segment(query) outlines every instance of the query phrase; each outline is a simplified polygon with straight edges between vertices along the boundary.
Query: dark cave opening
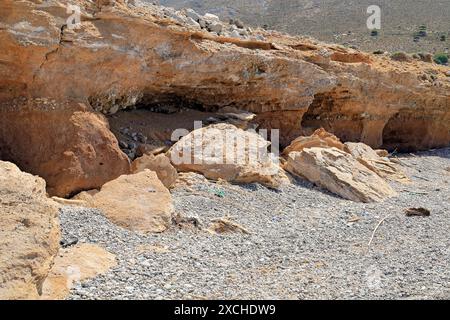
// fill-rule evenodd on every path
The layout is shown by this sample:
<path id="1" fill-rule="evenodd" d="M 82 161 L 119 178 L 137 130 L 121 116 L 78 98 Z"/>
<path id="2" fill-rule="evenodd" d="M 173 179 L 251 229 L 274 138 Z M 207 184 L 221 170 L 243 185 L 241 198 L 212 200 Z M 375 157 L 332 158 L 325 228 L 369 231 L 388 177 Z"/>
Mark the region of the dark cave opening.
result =
<path id="1" fill-rule="evenodd" d="M 409 152 L 416 151 L 418 145 L 422 145 L 424 140 L 426 140 L 429 134 L 430 129 L 430 125 L 429 121 L 415 117 L 408 112 L 400 112 L 390 118 L 383 130 L 383 148 L 390 151 Z"/>
<path id="2" fill-rule="evenodd" d="M 345 142 L 350 141 L 355 142 L 360 141 L 363 130 L 363 120 L 360 114 L 348 114 L 342 110 L 351 110 L 345 106 L 348 102 L 349 104 L 350 94 L 346 89 L 342 91 L 336 91 L 316 94 L 313 101 L 304 115 L 301 122 L 302 135 L 310 135 L 316 130 L 322 128 L 329 132 L 334 134 Z"/>

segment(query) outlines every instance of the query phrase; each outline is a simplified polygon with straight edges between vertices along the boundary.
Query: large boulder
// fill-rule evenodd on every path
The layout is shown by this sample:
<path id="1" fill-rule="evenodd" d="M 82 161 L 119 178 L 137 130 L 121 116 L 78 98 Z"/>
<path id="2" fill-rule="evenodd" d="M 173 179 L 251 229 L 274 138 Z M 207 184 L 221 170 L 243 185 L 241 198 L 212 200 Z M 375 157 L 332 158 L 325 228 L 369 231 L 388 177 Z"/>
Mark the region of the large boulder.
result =
<path id="1" fill-rule="evenodd" d="M 177 171 L 172 165 L 169 158 L 163 154 L 155 156 L 150 154 L 146 154 L 134 160 L 132 164 L 132 173 L 136 173 L 144 171 L 146 169 L 156 172 L 157 176 L 166 187 L 169 188 L 174 184 L 178 177 Z"/>
<path id="2" fill-rule="evenodd" d="M 97 208 L 102 211 L 105 216 L 118 225 L 129 229 L 135 231 L 146 233 L 157 233 L 165 231 L 170 225 L 172 214 L 174 209 L 170 192 L 168 190 L 157 177 L 156 173 L 146 169 L 145 171 L 130 175 L 123 175 L 116 179 L 107 183 L 101 188 L 100 192 L 94 194 L 89 202 L 90 206 Z"/>
<path id="3" fill-rule="evenodd" d="M 65 197 L 82 191 L 101 187 L 105 182 L 112 180 L 123 174 L 129 173 L 130 167 L 129 160 L 119 148 L 117 140 L 109 130 L 108 122 L 102 114 L 92 112 L 84 104 L 58 103 L 43 99 L 34 101 L 31 105 L 13 104 L 8 106 L 0 104 L 0 158 L 17 163 L 20 168 L 27 171 L 40 176 L 46 180 L 48 194 Z"/>
<path id="4" fill-rule="evenodd" d="M 392 181 L 396 181 L 402 183 L 407 183 L 411 182 L 411 181 L 398 165 L 392 162 L 386 157 L 380 157 L 378 153 L 369 146 L 363 143 L 358 143 L 346 142 L 345 145 L 345 151 L 349 153 L 354 157 L 362 164 L 379 175 L 381 177 Z"/>
<path id="5" fill-rule="evenodd" d="M 58 251 L 60 238 L 59 223 L 57 217 L 58 205 L 46 197 L 45 181 L 38 177 L 22 172 L 12 163 L 0 161 L 0 299 L 38 299 L 42 291 L 42 285 L 52 265 L 54 258 Z"/>
<path id="6" fill-rule="evenodd" d="M 274 160 L 273 156 L 268 153 L 269 142 L 255 132 L 245 131 L 229 124 L 222 123 L 198 129 L 185 136 L 170 149 L 168 154 L 173 164 L 179 171 L 200 173 L 209 179 L 216 180 L 222 179 L 227 181 L 241 183 L 250 183 L 257 182 L 272 188 L 279 188 L 283 183 L 288 183 L 288 179 L 282 169 Z"/>
<path id="7" fill-rule="evenodd" d="M 378 175 L 359 162 L 350 154 L 336 148 L 315 148 L 304 148 L 302 152 L 291 152 L 288 157 L 286 169 L 296 175 L 303 177 L 317 185 L 326 189 L 346 199 L 361 202 L 379 202 L 396 195 L 396 192 Z"/>

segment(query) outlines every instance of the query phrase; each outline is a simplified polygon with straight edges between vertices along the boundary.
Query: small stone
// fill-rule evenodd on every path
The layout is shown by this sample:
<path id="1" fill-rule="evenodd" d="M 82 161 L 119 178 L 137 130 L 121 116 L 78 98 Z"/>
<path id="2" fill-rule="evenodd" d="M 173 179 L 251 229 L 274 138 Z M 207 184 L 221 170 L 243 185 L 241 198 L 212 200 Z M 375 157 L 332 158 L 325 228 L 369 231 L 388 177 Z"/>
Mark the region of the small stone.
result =
<path id="1" fill-rule="evenodd" d="M 266 38 L 263 36 L 259 34 L 255 36 L 256 40 L 261 41 L 266 41 Z"/>
<path id="2" fill-rule="evenodd" d="M 188 17 L 186 22 L 187 22 L 188 25 L 199 28 L 201 27 L 199 23 L 190 17 Z"/>
<path id="3" fill-rule="evenodd" d="M 239 34 L 243 36 L 247 36 L 250 34 L 246 31 L 248 30 L 243 29 L 241 30 L 239 30 Z"/>
<path id="4" fill-rule="evenodd" d="M 223 29 L 223 25 L 220 23 L 213 23 L 208 26 L 208 30 L 211 32 L 215 32 L 215 33 L 219 34 L 221 33 Z"/>
<path id="5" fill-rule="evenodd" d="M 244 27 L 244 23 L 239 19 L 234 19 L 233 24 L 237 26 L 238 28 L 243 29 Z"/>
<path id="6" fill-rule="evenodd" d="M 429 217 L 431 214 L 430 210 L 429 210 L 425 208 L 408 208 L 410 209 L 406 209 L 405 212 L 406 216 L 410 217 L 417 216 L 425 217 Z"/>
<path id="7" fill-rule="evenodd" d="M 119 143 L 120 148 L 123 149 L 127 149 L 128 147 L 128 143 L 124 142 L 126 141 L 120 140 Z"/>
<path id="8" fill-rule="evenodd" d="M 207 13 L 204 15 L 204 19 L 207 20 L 211 21 L 215 21 L 219 22 L 220 20 L 220 18 L 216 15 L 208 13 Z"/>
<path id="9" fill-rule="evenodd" d="M 236 30 L 234 30 L 230 35 L 230 37 L 235 38 L 241 38 L 241 37 L 240 33 Z"/>
<path id="10" fill-rule="evenodd" d="M 205 20 L 204 19 L 200 19 L 199 22 L 198 22 L 201 28 L 204 29 L 207 27 L 207 24 Z"/>
<path id="11" fill-rule="evenodd" d="M 77 244 L 79 240 L 77 237 L 69 237 L 66 239 L 62 239 L 60 242 L 60 244 L 62 248 L 66 248 Z"/>
<path id="12" fill-rule="evenodd" d="M 147 137 L 140 133 L 139 134 L 138 132 L 137 137 L 138 142 L 143 143 L 145 144 L 147 141 Z"/>
<path id="13" fill-rule="evenodd" d="M 185 13 L 188 18 L 190 18 L 196 22 L 197 22 L 201 20 L 201 16 L 195 11 L 194 10 L 189 8 L 190 9 L 186 9 Z"/>

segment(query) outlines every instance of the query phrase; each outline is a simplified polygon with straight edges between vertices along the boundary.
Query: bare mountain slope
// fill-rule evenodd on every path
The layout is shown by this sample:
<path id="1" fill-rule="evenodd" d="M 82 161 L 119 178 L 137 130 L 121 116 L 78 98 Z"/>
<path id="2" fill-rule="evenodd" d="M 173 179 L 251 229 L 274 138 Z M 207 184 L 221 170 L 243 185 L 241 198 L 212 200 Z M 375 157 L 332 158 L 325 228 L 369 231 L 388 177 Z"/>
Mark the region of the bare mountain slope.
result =
<path id="1" fill-rule="evenodd" d="M 431 1 L 413 0 L 404 1 L 399 0 L 258 0 L 160 0 L 161 4 L 177 8 L 190 7 L 202 13 L 208 12 L 218 14 L 223 19 L 231 17 L 237 17 L 252 25 L 259 26 L 267 25 L 269 28 L 295 34 L 310 35 L 321 40 L 357 46 L 365 50 L 378 50 L 418 52 L 420 51 L 439 52 L 448 50 L 449 45 L 450 19 L 450 0 L 435 0 Z M 366 26 L 366 21 L 369 15 L 365 12 L 370 5 L 379 5 L 382 10 L 382 27 L 377 38 L 372 36 Z M 414 35 L 422 24 L 427 27 L 428 37 L 420 38 L 419 42 L 414 42 Z M 443 35 L 447 38 L 444 42 L 440 40 Z"/>

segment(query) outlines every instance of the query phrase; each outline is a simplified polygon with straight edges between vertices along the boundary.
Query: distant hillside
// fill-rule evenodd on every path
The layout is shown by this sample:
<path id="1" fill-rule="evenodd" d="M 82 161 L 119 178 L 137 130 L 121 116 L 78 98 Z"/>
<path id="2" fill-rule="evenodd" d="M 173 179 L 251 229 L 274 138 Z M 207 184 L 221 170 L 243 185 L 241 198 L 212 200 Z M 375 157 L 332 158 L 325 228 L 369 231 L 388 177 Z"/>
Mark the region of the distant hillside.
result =
<path id="1" fill-rule="evenodd" d="M 211 12 L 218 15 L 223 19 L 238 17 L 250 25 L 261 26 L 267 25 L 269 28 L 295 34 L 310 35 L 321 40 L 356 46 L 362 49 L 371 51 L 378 50 L 417 52 L 424 51 L 434 52 L 439 51 L 448 51 L 450 44 L 450 0 L 435 0 L 429 1 L 415 0 L 271 0 L 159 0 L 160 4 L 177 8 L 190 7 L 201 13 Z M 375 4 L 382 8 L 382 28 L 377 36 L 372 36 L 366 26 L 367 15 L 366 10 L 368 6 Z M 414 35 L 422 25 L 426 27 L 427 36 L 418 38 L 414 41 Z M 445 36 L 445 41 L 441 41 L 443 36 Z"/>

